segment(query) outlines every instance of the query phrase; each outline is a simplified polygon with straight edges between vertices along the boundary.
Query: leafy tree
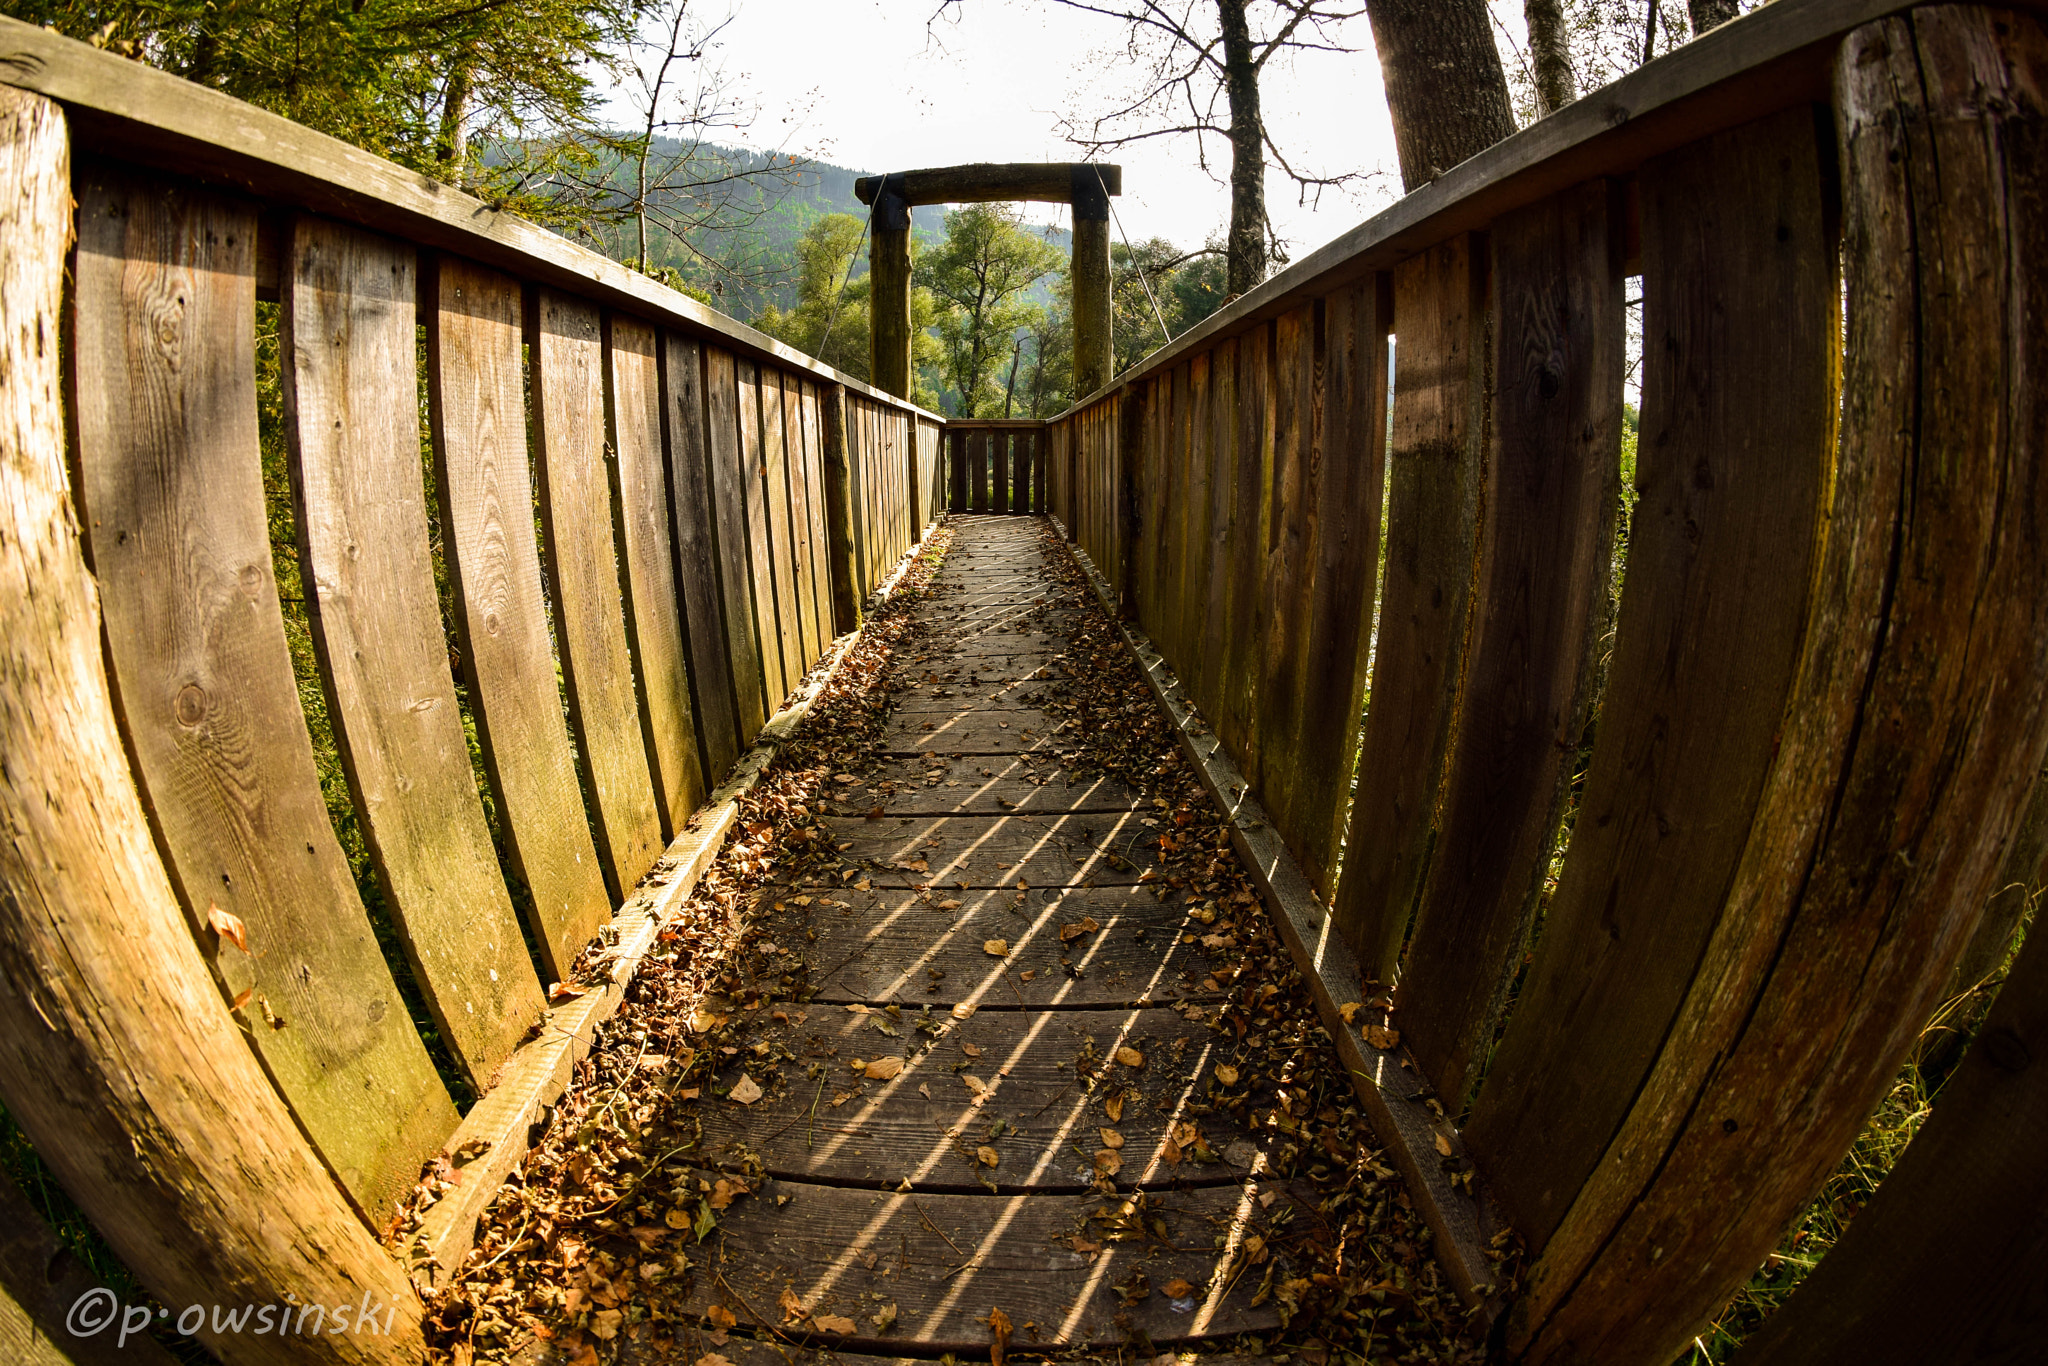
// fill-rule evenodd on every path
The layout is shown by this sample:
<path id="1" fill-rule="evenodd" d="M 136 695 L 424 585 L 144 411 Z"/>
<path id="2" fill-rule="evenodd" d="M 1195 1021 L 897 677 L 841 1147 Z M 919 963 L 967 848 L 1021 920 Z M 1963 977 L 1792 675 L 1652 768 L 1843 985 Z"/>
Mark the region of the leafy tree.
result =
<path id="1" fill-rule="evenodd" d="M 1017 332 L 1031 325 L 1039 307 L 1024 297 L 1039 281 L 1064 274 L 1067 262 L 1055 247 L 1025 230 L 1013 205 L 978 204 L 947 214 L 945 241 L 914 265 L 914 279 L 937 296 L 940 306 L 937 330 L 942 353 L 941 370 L 948 388 L 956 395 L 956 416 L 975 417 L 1001 411 L 1003 386 L 995 377 L 999 357 L 1006 359 Z"/>
<path id="2" fill-rule="evenodd" d="M 1165 238 L 1156 237 L 1129 247 L 1120 242 L 1112 244 L 1112 343 L 1117 372 L 1128 368 L 1216 311 L 1227 296 L 1225 248 L 1214 242 L 1193 251 L 1182 251 Z"/>
<path id="3" fill-rule="evenodd" d="M 818 219 L 803 233 L 796 246 L 798 281 L 796 305 L 786 311 L 770 303 L 752 322 L 758 329 L 864 382 L 869 379 L 868 331 L 871 283 L 858 256 L 865 230 L 862 219 L 838 212 Z M 922 371 L 941 365 L 942 349 L 932 330 L 939 321 L 939 303 L 928 289 L 913 289 L 912 303 L 914 388 L 911 401 L 935 410 L 940 406 L 937 392 L 923 380 Z"/>

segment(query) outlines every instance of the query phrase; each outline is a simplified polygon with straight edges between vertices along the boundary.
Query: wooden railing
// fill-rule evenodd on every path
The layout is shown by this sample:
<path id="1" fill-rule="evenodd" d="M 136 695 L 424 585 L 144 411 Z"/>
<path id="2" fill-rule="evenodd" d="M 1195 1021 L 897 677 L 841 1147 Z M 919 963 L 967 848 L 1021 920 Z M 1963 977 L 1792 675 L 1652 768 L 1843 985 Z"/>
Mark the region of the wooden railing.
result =
<path id="1" fill-rule="evenodd" d="M 1041 513 L 1046 510 L 1045 459 L 1047 423 L 1036 420 L 955 420 L 948 421 L 946 432 L 947 465 L 945 485 L 948 511 L 967 513 Z"/>
<path id="2" fill-rule="evenodd" d="M 1439 179 L 1253 292 L 1053 423 L 1050 505 L 1168 664 L 1333 920 L 1337 938 L 1310 953 L 1333 1000 L 1393 1001 L 1350 1022 L 1398 1031 L 1399 1051 L 1365 1049 L 1365 1071 L 1384 1080 L 1416 1065 L 1479 1175 L 1463 1226 L 1486 1228 L 1490 1201 L 1533 1255 L 1504 1327 L 1507 1350 L 1527 1362 L 1668 1363 L 1752 1273 L 1848 1147 L 1940 1002 L 1991 893 L 2048 742 L 2048 306 L 2048 41 L 2039 11 L 1781 0 L 1590 96 Z M 2048 945 L 2037 931 L 1921 1139 L 1813 1279 L 1740 1361 L 2012 1360 L 2036 1351 L 2048 1113 Z M 1632 514 L 1618 527 L 1629 277 L 1641 275 L 1642 406 Z"/>
<path id="3" fill-rule="evenodd" d="M 0 750 L 9 851 L 0 855 L 0 1098 L 101 1232 L 169 1305 L 376 1304 L 377 1331 L 205 1336 L 228 1361 L 417 1361 L 420 1310 L 403 1265 L 375 1237 L 437 1159 L 449 1194 L 403 1251 L 428 1278 L 466 1250 L 476 1216 L 621 990 L 663 909 L 685 894 L 733 821 L 726 779 L 939 511 L 939 418 L 866 387 L 606 260 L 337 142 L 113 56 L 1 19 L 0 390 L 0 622 L 7 639 Z M 376 878 L 360 893 L 324 794 L 315 741 L 328 733 Z M 442 1070 L 486 1097 L 461 1124 Z M 296 567 L 304 605 L 282 599 L 272 553 Z M 292 624 L 311 634 L 295 669 Z M 380 951 L 380 919 L 403 952 Z M 578 958 L 601 957 L 568 989 Z"/>

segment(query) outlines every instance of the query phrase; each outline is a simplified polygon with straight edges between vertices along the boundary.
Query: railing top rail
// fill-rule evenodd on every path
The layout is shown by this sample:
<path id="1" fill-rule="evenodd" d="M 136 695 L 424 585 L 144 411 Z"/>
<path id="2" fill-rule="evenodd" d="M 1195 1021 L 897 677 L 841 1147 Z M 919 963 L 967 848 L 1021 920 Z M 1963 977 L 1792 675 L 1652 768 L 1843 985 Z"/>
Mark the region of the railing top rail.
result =
<path id="1" fill-rule="evenodd" d="M 38 93 L 65 105 L 74 130 L 92 152 L 132 160 L 154 158 L 205 181 L 235 187 L 261 199 L 348 221 L 426 247 L 454 252 L 532 282 L 559 288 L 659 323 L 713 335 L 743 354 L 838 383 L 889 405 L 940 421 L 942 417 L 868 385 L 586 247 L 383 158 L 216 91 L 6 16 L 0 16 L 0 82 Z"/>
<path id="2" fill-rule="evenodd" d="M 1046 426 L 1050 420 L 1033 418 L 1019 419 L 1014 418 L 1004 419 L 947 418 L 944 424 L 950 429 L 993 428 L 1024 429 L 1033 429 Z"/>
<path id="3" fill-rule="evenodd" d="M 1926 5 L 1927 0 L 1775 0 L 1604 86 L 1462 163 L 1278 273 L 1051 420 L 1058 421 L 1097 403 L 1116 391 L 1369 272 L 1386 269 L 1460 232 L 1483 229 L 1502 214 L 1596 177 L 1628 175 L 1646 160 L 1701 138 L 1803 103 L 1827 101 L 1836 44 L 1865 23 Z M 2003 0 L 2002 8 L 2048 13 L 2048 0 Z"/>

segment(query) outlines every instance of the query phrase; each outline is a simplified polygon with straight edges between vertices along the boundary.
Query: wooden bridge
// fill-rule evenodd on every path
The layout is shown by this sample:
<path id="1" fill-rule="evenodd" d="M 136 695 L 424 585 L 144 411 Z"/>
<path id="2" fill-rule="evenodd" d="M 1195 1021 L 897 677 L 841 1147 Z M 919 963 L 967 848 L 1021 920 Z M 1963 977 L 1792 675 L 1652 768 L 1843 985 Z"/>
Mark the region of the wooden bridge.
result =
<path id="1" fill-rule="evenodd" d="M 1544 120 L 1366 221 L 1045 424 L 947 422 L 458 192 L 228 99 L 7 19 L 0 38 L 0 1100 L 98 1232 L 164 1305 L 360 1305 L 352 1330 L 197 1333 L 225 1362 L 416 1362 L 426 1349 L 421 1294 L 460 1272 L 486 1212 L 689 899 L 935 525 L 958 537 L 948 590 L 918 606 L 927 671 L 958 670 L 976 612 L 1031 620 L 968 692 L 899 706 L 875 763 L 1006 765 L 1061 748 L 1016 689 L 1109 667 L 1136 669 L 1126 717 L 1170 737 L 1279 935 L 1440 1270 L 1508 1361 L 1662 1366 L 1750 1275 L 1847 1148 L 1966 958 L 2011 933 L 2044 853 L 2025 813 L 2048 751 L 2048 150 L 2043 9 L 1779 0 Z M 1189 1016 L 1229 1005 L 1229 974 L 1190 960 L 1142 865 L 1095 877 L 1103 827 L 1148 818 L 1136 789 L 1086 794 L 1012 776 L 993 809 L 878 802 L 815 816 L 875 877 L 847 923 L 895 940 L 812 1000 L 853 1020 L 911 999 L 897 978 L 939 969 L 948 1020 L 974 1023 L 972 983 L 1016 982 L 1017 999 L 946 1039 L 992 1061 L 982 1087 L 1044 1102 L 990 1173 L 935 1175 L 889 1146 L 924 1077 L 960 1073 L 922 1043 L 876 1071 L 872 1129 L 835 1136 L 832 1170 L 776 1134 L 805 1097 L 770 1090 L 754 1112 L 724 1061 L 706 1122 L 798 1194 L 786 1222 L 726 1228 L 715 1296 L 700 1246 L 681 1259 L 691 1331 L 736 1332 L 733 1362 L 840 1348 L 878 1356 L 1223 1350 L 1272 1323 L 1239 1280 L 1248 1209 L 1276 1192 L 1224 1117 L 1180 1130 L 1218 1065 Z M 1740 1363 L 2034 1360 L 2048 1279 L 2048 945 L 2036 934 L 1906 1158 Z M 65 1327 L 80 1285 L 13 1199 L 0 1242 L 0 1344 L 15 1361 L 133 1360 L 147 1349 Z M 1118 967 L 1040 987 L 950 949 L 1033 890 L 1028 933 L 1127 923 Z M 900 1315 L 824 1315 L 813 1290 L 851 1282 L 833 1241 L 863 1212 L 925 1260 Z M 1053 1229 L 1042 1204 L 1109 1181 L 1141 1225 L 1132 1243 L 1032 1271 Z M 1092 1085 L 1137 1029 L 1174 1059 L 1140 1085 L 1115 1159 L 1068 1170 L 1111 1090 Z M 1634 511 L 1618 524 L 1628 279 L 1641 276 L 1644 347 Z M 375 878 L 358 889 L 315 746 L 331 744 Z M 975 864 L 1032 801 L 1023 816 L 1096 833 Z M 1091 1057 L 1085 1106 L 1063 1097 L 1048 1030 Z M 978 1256 L 1038 1298 L 992 1323 Z M 1162 1155 L 1186 1137 L 1223 1161 L 1190 1178 Z M 1132 1270 L 1188 1291 L 1142 1303 Z"/>

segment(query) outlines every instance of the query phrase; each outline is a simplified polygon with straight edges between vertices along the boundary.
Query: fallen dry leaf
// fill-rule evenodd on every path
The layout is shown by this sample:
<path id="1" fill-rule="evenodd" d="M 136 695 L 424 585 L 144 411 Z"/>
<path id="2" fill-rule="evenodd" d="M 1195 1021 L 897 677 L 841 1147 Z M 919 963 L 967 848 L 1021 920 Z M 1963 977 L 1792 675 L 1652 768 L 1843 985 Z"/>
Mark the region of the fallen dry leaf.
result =
<path id="1" fill-rule="evenodd" d="M 233 943 L 245 954 L 249 953 L 244 922 L 238 917 L 213 904 L 208 907 L 208 923 L 218 936 Z"/>
<path id="2" fill-rule="evenodd" d="M 1120 1173 L 1122 1162 L 1120 1153 L 1110 1148 L 1102 1148 L 1095 1153 L 1093 1159 L 1095 1172 L 1100 1176 L 1113 1176 Z"/>
<path id="3" fill-rule="evenodd" d="M 1145 1063 L 1144 1055 L 1137 1050 L 1127 1046 L 1117 1048 L 1115 1055 L 1117 1061 L 1125 1066 L 1133 1068 L 1142 1068 Z"/>
<path id="4" fill-rule="evenodd" d="M 982 1051 L 978 1045 L 971 1043 L 963 1042 L 961 1046 L 963 1053 L 967 1056 L 973 1058 L 979 1058 Z"/>
<path id="5" fill-rule="evenodd" d="M 991 1352 L 992 1366 L 1002 1366 L 1010 1336 L 1013 1330 L 1011 1320 L 1000 1308 L 993 1308 L 987 1318 L 981 1321 L 990 1327 L 993 1338 Z"/>
<path id="6" fill-rule="evenodd" d="M 1217 1081 L 1226 1086 L 1234 1085 L 1237 1081 L 1239 1074 L 1237 1069 L 1233 1066 L 1225 1064 L 1217 1067 L 1214 1074 Z"/>
<path id="7" fill-rule="evenodd" d="M 900 1074 L 903 1067 L 903 1059 L 899 1056 L 890 1056 L 868 1061 L 863 1073 L 868 1079 L 879 1080 L 889 1080 Z"/>
<path id="8" fill-rule="evenodd" d="M 1020 981 L 1028 983 L 1035 979 L 1038 974 L 1036 969 L 1024 970 L 1019 975 Z"/>
<path id="9" fill-rule="evenodd" d="M 963 1021 L 970 1019 L 976 1012 L 977 1004 L 966 1002 L 957 1003 L 951 1007 L 951 1014 L 955 1019 Z"/>
<path id="10" fill-rule="evenodd" d="M 807 1316 L 807 1310 L 792 1288 L 785 1285 L 778 1298 L 778 1304 L 785 1316 L 785 1321 L 799 1321 Z"/>
<path id="11" fill-rule="evenodd" d="M 764 1093 L 759 1085 L 747 1073 L 743 1073 L 728 1093 L 731 1100 L 750 1105 L 761 1099 Z"/>
<path id="12" fill-rule="evenodd" d="M 559 1002 L 575 998 L 584 994 L 584 989 L 564 982 L 557 982 L 550 985 L 547 993 L 548 999 L 552 1002 Z"/>
<path id="13" fill-rule="evenodd" d="M 737 1323 L 736 1315 L 723 1305 L 713 1304 L 706 1311 L 707 1318 L 719 1329 L 729 1329 L 735 1327 Z"/>
<path id="14" fill-rule="evenodd" d="M 1354 1001 L 1345 1003 L 1339 1006 L 1338 1010 L 1343 1022 L 1347 1025 L 1353 1023 L 1355 1015 L 1363 1008 L 1362 1004 Z"/>
<path id="15" fill-rule="evenodd" d="M 1401 1036 L 1399 1031 L 1378 1025 L 1370 1025 L 1364 1031 L 1366 1040 L 1371 1047 L 1384 1050 L 1391 1050 L 1399 1046 Z"/>
<path id="16" fill-rule="evenodd" d="M 1110 1149 L 1121 1149 L 1125 1142 L 1123 1135 L 1115 1129 L 1104 1127 L 1098 1130 L 1103 1146 Z"/>
<path id="17" fill-rule="evenodd" d="M 732 1366 L 731 1362 L 723 1355 L 714 1353 L 705 1355 L 697 1359 L 693 1366 Z"/>
<path id="18" fill-rule="evenodd" d="M 1093 917 L 1084 917 L 1081 921 L 1065 924 L 1060 927 L 1059 936 L 1064 944 L 1099 930 L 1100 926 Z"/>
<path id="19" fill-rule="evenodd" d="M 1434 1144 L 1438 1152 L 1445 1157 L 1453 1156 L 1453 1146 L 1447 1137 L 1441 1133 L 1437 1133 L 1434 1138 Z"/>
<path id="20" fill-rule="evenodd" d="M 970 1092 L 978 1097 L 987 1094 L 987 1084 L 977 1075 L 963 1073 L 959 1076 L 963 1084 Z"/>
<path id="21" fill-rule="evenodd" d="M 976 1155 L 981 1165 L 993 1168 L 999 1164 L 999 1155 L 995 1149 L 986 1145 L 978 1147 Z"/>
<path id="22" fill-rule="evenodd" d="M 1120 1091 L 1104 1101 L 1104 1109 L 1110 1119 L 1114 1122 L 1120 1121 L 1124 1107 L 1124 1093 Z"/>
<path id="23" fill-rule="evenodd" d="M 1195 1288 L 1191 1283 L 1182 1278 L 1177 1277 L 1164 1284 L 1161 1288 L 1163 1293 L 1171 1299 L 1183 1299 L 1193 1293 Z"/>
<path id="24" fill-rule="evenodd" d="M 856 1327 L 854 1320 L 848 1317 L 836 1315 L 818 1315 L 813 1320 L 814 1325 L 821 1331 L 842 1335 L 851 1335 Z"/>
<path id="25" fill-rule="evenodd" d="M 1010 951 L 1007 941 L 1002 939 L 989 939 L 984 942 L 983 947 L 985 954 L 993 957 L 1002 958 L 1007 957 Z"/>
<path id="26" fill-rule="evenodd" d="M 898 1304 L 894 1301 L 889 1301 L 880 1308 L 871 1318 L 878 1331 L 885 1332 L 895 1324 L 898 1316 Z"/>

